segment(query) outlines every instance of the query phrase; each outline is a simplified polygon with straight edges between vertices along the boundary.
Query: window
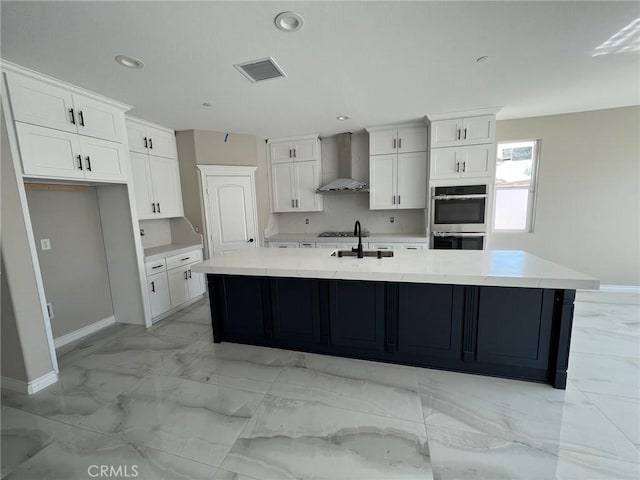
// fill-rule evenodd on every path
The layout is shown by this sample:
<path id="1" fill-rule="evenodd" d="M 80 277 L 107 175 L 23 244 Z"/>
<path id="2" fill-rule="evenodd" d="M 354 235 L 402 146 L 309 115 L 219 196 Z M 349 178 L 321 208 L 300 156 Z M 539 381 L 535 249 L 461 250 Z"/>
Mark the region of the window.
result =
<path id="1" fill-rule="evenodd" d="M 533 228 L 533 215 L 535 199 L 536 177 L 539 147 L 539 140 L 530 140 L 507 143 L 499 143 L 497 147 L 497 156 L 495 194 L 494 225 L 494 231 L 517 232 L 530 232 Z"/>

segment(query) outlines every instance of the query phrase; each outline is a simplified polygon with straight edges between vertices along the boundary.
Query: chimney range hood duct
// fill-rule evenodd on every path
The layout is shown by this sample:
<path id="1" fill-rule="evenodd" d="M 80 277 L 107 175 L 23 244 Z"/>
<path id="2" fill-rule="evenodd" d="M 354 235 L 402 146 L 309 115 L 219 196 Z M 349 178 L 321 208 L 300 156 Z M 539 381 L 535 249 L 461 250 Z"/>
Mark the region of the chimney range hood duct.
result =
<path id="1" fill-rule="evenodd" d="M 369 192 L 367 184 L 353 179 L 353 162 L 351 152 L 351 133 L 342 133 L 337 136 L 338 158 L 338 179 L 317 189 L 316 193 L 324 194 L 325 193 L 364 193 Z"/>

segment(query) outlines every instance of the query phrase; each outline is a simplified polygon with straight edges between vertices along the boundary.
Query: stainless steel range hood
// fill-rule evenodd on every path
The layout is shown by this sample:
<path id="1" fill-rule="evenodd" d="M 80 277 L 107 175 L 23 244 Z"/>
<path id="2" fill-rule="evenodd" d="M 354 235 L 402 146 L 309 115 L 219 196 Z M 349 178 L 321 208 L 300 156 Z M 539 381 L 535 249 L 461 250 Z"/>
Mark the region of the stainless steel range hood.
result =
<path id="1" fill-rule="evenodd" d="M 337 135 L 338 165 L 338 179 L 317 189 L 316 193 L 322 194 L 335 193 L 368 193 L 369 189 L 367 184 L 353 179 L 353 163 L 351 145 L 351 133 L 343 133 Z"/>

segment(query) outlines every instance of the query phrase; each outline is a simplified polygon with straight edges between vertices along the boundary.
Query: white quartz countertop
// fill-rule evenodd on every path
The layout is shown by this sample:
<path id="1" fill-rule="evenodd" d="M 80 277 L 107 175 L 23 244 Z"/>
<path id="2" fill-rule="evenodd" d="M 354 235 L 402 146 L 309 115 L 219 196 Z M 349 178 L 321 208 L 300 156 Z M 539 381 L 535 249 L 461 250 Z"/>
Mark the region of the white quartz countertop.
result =
<path id="1" fill-rule="evenodd" d="M 509 250 L 482 251 L 460 250 L 408 250 L 394 251 L 394 258 L 373 258 L 331 257 L 332 249 L 294 249 L 250 248 L 216 257 L 193 266 L 192 271 L 202 273 L 284 277 L 380 281 L 516 287 L 575 289 L 599 289 L 599 280 L 568 268 L 521 251 Z"/>
<path id="2" fill-rule="evenodd" d="M 190 251 L 202 249 L 202 244 L 184 244 L 172 243 L 159 246 L 147 248 L 144 249 L 144 254 L 145 262 L 154 261 L 168 256 L 186 253 Z"/>
<path id="3" fill-rule="evenodd" d="M 266 242 L 315 242 L 338 243 L 346 243 L 353 242 L 354 238 L 357 242 L 357 237 L 319 237 L 317 233 L 279 233 L 266 238 L 265 239 Z M 392 243 L 396 242 L 400 243 L 423 242 L 427 242 L 429 237 L 425 234 L 413 233 L 393 233 L 381 234 L 371 233 L 370 235 L 362 237 L 363 242 Z"/>

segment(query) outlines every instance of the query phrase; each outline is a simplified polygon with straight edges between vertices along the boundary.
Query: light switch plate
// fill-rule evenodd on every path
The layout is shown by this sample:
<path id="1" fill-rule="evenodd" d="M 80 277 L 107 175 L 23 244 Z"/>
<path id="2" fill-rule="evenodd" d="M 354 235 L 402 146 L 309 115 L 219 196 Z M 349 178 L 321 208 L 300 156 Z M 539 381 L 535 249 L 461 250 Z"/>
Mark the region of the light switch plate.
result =
<path id="1" fill-rule="evenodd" d="M 41 239 L 41 248 L 43 251 L 50 250 L 51 248 L 51 246 L 50 239 Z"/>

